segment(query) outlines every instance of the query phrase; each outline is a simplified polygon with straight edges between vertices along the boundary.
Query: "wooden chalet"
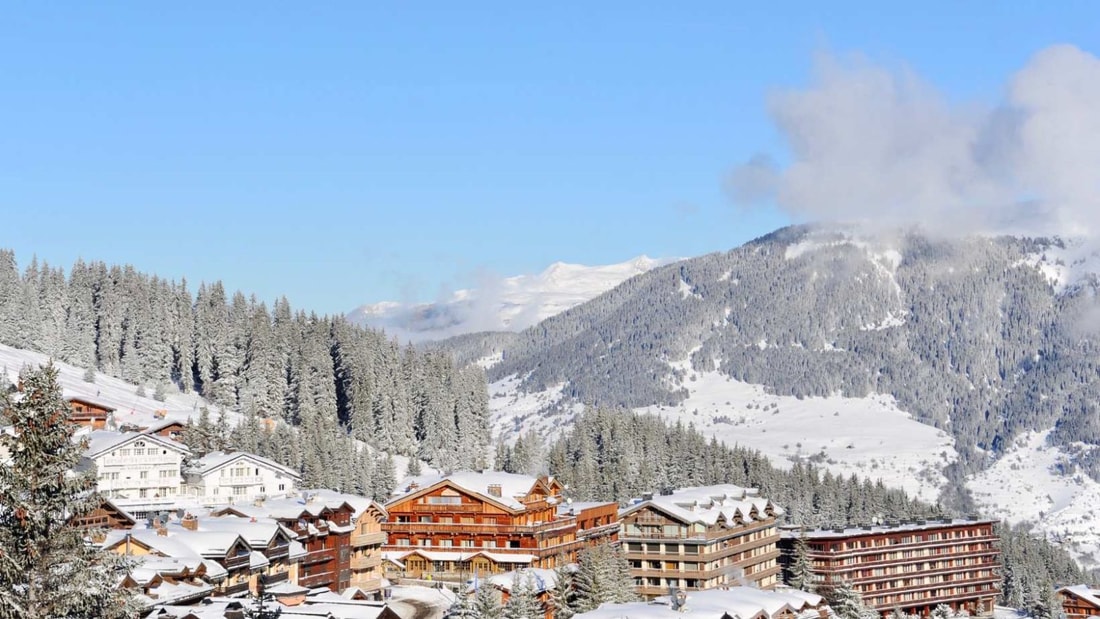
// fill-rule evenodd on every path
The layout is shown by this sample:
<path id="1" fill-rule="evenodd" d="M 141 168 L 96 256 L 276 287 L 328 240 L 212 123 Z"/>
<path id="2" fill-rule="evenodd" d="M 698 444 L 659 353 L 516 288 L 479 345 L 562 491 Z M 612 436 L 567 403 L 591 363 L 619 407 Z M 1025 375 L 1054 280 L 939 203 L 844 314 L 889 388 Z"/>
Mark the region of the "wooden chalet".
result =
<path id="1" fill-rule="evenodd" d="M 560 560 L 575 561 L 576 551 L 586 543 L 577 536 L 578 523 L 577 514 L 560 514 L 562 484 L 552 477 L 533 477 L 496 472 L 484 473 L 460 472 L 447 475 L 422 476 L 405 481 L 385 507 L 390 519 L 381 526 L 389 536 L 385 548 L 392 565 L 403 565 L 404 577 L 444 580 L 462 580 L 476 572 L 483 574 L 499 573 L 526 567 L 553 567 Z M 605 510 L 614 510 L 614 502 L 595 508 L 589 516 L 594 524 Z"/>
<path id="2" fill-rule="evenodd" d="M 106 429 L 108 419 L 115 409 L 83 397 L 72 396 L 65 398 L 70 407 L 70 421 L 79 425 L 88 427 L 94 430 L 102 430 Z"/>
<path id="3" fill-rule="evenodd" d="M 1058 593 L 1066 619 L 1086 619 L 1092 617 L 1100 617 L 1100 591 L 1084 584 L 1059 588 Z"/>

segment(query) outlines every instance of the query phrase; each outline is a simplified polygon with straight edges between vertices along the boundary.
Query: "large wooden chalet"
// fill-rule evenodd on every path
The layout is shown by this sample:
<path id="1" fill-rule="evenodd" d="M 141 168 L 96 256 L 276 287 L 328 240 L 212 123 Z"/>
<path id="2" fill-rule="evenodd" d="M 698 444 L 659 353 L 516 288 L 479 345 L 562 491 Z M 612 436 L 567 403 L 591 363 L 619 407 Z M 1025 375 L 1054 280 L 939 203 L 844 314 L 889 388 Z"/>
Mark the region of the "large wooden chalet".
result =
<path id="1" fill-rule="evenodd" d="M 70 421 L 81 426 L 89 427 L 94 430 L 102 430 L 106 429 L 108 419 L 115 409 L 83 397 L 74 396 L 65 398 L 70 407 Z"/>
<path id="2" fill-rule="evenodd" d="M 577 551 L 587 543 L 585 537 L 578 537 L 578 513 L 561 512 L 563 485 L 552 477 L 534 477 L 497 472 L 459 472 L 446 475 L 422 476 L 405 481 L 385 507 L 390 519 L 382 525 L 389 538 L 385 549 L 390 565 L 396 567 L 403 577 L 459 580 L 476 574 L 494 574 L 525 567 L 551 568 L 560 561 L 573 562 Z M 590 528 L 614 529 L 615 503 L 585 506 L 582 511 Z"/>

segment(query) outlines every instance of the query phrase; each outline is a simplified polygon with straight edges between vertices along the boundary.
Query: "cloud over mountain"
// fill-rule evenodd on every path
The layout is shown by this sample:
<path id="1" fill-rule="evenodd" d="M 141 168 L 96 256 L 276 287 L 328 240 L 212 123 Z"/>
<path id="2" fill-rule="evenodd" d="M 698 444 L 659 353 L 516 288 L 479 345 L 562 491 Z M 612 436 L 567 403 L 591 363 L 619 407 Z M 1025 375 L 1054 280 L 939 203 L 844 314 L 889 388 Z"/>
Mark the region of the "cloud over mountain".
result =
<path id="1" fill-rule="evenodd" d="M 933 231 L 957 233 L 980 231 L 1093 235 L 1100 230 L 1100 128 L 1100 59 L 1076 47 L 1064 45 L 1041 50 L 1007 82 L 1001 102 L 993 106 L 965 105 L 953 101 L 910 70 L 886 68 L 859 56 L 819 55 L 812 84 L 806 88 L 776 92 L 768 99 L 768 112 L 787 142 L 789 162 L 782 166 L 767 155 L 758 155 L 734 169 L 729 178 L 730 195 L 741 205 L 773 203 L 799 217 L 821 220 L 872 222 L 886 226 L 915 223 Z"/>

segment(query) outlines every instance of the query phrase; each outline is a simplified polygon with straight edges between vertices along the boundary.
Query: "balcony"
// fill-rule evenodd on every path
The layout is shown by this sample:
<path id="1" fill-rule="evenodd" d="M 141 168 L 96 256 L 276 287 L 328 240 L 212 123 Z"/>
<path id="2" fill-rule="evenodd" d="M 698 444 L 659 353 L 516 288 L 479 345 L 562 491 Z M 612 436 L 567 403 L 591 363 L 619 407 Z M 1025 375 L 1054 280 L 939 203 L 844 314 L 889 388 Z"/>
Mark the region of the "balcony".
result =
<path id="1" fill-rule="evenodd" d="M 240 477 L 226 476 L 217 479 L 217 485 L 225 487 L 228 486 L 243 486 L 262 485 L 264 482 L 263 478 L 259 476 L 246 476 Z"/>
<path id="2" fill-rule="evenodd" d="M 289 572 L 280 572 L 263 575 L 263 577 L 267 586 L 271 586 L 289 580 Z"/>
<path id="3" fill-rule="evenodd" d="M 352 557 L 350 565 L 352 570 L 366 570 L 379 567 L 381 564 L 381 556 L 363 556 L 361 557 Z"/>
<path id="4" fill-rule="evenodd" d="M 356 547 L 378 545 L 382 545 L 386 543 L 387 539 L 387 534 L 383 531 L 379 531 L 377 532 L 352 535 L 350 541 L 351 546 Z"/>
<path id="5" fill-rule="evenodd" d="M 246 580 L 238 583 L 226 586 L 223 590 L 223 596 L 234 596 L 246 594 L 249 590 L 250 582 Z"/>
<path id="6" fill-rule="evenodd" d="M 300 562 L 302 565 L 306 565 L 318 563 L 335 560 L 336 554 L 336 549 L 332 548 L 328 548 L 310 551 L 302 558 Z"/>
<path id="7" fill-rule="evenodd" d="M 512 535 L 532 535 L 540 533 L 571 528 L 575 524 L 570 521 L 552 521 L 528 525 L 466 524 L 456 523 L 388 522 L 383 525 L 386 533 L 423 533 L 428 534 L 435 533 L 452 535 L 457 534 Z"/>
<path id="8" fill-rule="evenodd" d="M 337 578 L 335 571 L 327 571 L 309 575 L 299 575 L 298 582 L 299 587 L 313 588 L 323 586 L 330 586 L 336 582 Z"/>
<path id="9" fill-rule="evenodd" d="M 250 567 L 250 556 L 247 552 L 246 554 L 225 558 L 223 562 L 224 568 L 230 571 L 237 569 Z"/>
<path id="10" fill-rule="evenodd" d="M 619 535 L 621 540 L 628 541 L 634 540 L 645 541 L 716 540 L 739 537 L 756 532 L 775 528 L 776 524 L 774 518 L 764 522 L 751 523 L 741 526 L 736 525 L 731 528 L 725 528 L 718 526 L 711 527 L 703 532 L 697 532 L 682 530 L 674 534 L 665 534 L 663 526 L 652 532 L 629 532 L 625 524 Z M 655 527 L 659 521 L 638 520 L 630 523 L 642 526 Z"/>

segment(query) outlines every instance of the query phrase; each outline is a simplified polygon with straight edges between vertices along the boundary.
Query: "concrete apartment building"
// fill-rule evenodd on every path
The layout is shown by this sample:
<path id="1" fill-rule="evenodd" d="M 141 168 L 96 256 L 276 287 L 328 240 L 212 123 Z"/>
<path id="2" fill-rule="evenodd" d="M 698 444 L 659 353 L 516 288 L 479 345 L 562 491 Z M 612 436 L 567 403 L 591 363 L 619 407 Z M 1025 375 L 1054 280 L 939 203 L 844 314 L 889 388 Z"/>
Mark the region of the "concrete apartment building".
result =
<path id="1" fill-rule="evenodd" d="M 648 598 L 669 594 L 670 590 L 695 591 L 744 584 L 749 584 L 764 589 L 773 589 L 779 582 L 777 518 L 785 512 L 755 490 L 732 485 L 715 485 L 645 495 L 620 512 L 621 526 L 619 539 L 629 561 L 638 593 Z"/>
<path id="2" fill-rule="evenodd" d="M 865 604 L 886 616 L 898 609 L 910 614 L 929 614 L 937 605 L 944 604 L 957 611 L 965 609 L 972 615 L 991 616 L 1000 590 L 1000 556 L 993 520 L 956 519 L 952 520 L 918 520 L 863 527 L 799 531 L 794 529 L 784 531 L 781 545 L 786 566 L 793 558 L 798 537 L 805 540 L 813 570 L 824 586 L 843 581 L 850 583 L 861 595 Z"/>

